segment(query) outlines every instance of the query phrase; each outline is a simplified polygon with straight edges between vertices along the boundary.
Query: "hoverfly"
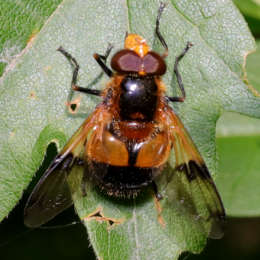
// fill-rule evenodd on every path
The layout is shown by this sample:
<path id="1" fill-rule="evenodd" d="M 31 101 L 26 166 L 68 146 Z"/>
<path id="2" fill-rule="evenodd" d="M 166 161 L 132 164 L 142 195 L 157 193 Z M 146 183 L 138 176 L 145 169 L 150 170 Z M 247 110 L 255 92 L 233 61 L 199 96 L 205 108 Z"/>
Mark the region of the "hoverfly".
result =
<path id="1" fill-rule="evenodd" d="M 104 72 L 110 79 L 105 89 L 101 91 L 78 86 L 77 81 L 79 66 L 75 58 L 61 47 L 57 50 L 63 54 L 74 67 L 73 75 L 71 84 L 72 90 L 102 97 L 102 102 L 98 104 L 93 113 L 87 118 L 61 151 L 54 159 L 34 189 L 27 202 L 25 209 L 25 225 L 32 227 L 37 227 L 45 223 L 73 204 L 67 181 L 67 177 L 74 166 L 82 165 L 85 169 L 82 184 L 82 195 L 87 195 L 85 188 L 86 181 L 90 180 L 97 186 L 111 196 L 132 198 L 138 195 L 144 187 L 151 186 L 158 201 L 163 198 L 157 189 L 156 178 L 161 175 L 171 156 L 170 152 L 174 148 L 175 156 L 175 168 L 171 172 L 178 172 L 186 181 L 188 185 L 196 185 L 197 190 L 204 199 L 203 203 L 211 218 L 216 221 L 224 219 L 225 213 L 222 201 L 203 159 L 181 121 L 170 106 L 168 102 L 183 102 L 185 98 L 185 92 L 178 66 L 181 60 L 192 46 L 189 41 L 180 55 L 175 59 L 174 70 L 182 96 L 168 97 L 161 77 L 166 73 L 166 66 L 165 59 L 168 54 L 168 47 L 159 29 L 160 18 L 165 5 L 161 4 L 157 15 L 155 33 L 164 49 L 164 54 L 159 54 L 151 50 L 144 38 L 136 34 L 126 34 L 124 48 L 115 53 L 111 60 L 111 69 L 105 64 L 112 47 L 110 45 L 105 55 L 94 54 L 94 57 Z"/>

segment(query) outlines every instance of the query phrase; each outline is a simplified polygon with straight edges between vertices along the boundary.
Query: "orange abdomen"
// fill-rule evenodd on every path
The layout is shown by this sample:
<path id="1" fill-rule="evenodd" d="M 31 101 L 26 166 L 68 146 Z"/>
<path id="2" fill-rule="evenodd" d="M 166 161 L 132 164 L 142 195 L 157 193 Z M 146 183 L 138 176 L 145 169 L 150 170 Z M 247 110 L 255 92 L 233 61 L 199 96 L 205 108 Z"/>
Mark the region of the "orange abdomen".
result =
<path id="1" fill-rule="evenodd" d="M 160 130 L 155 124 L 129 121 L 131 122 L 122 122 L 104 126 L 105 129 L 99 128 L 97 132 L 93 131 L 86 146 L 86 155 L 88 159 L 93 160 L 97 162 L 104 163 L 115 166 L 131 166 L 148 168 L 149 167 L 159 167 L 167 161 L 171 148 L 171 144 L 167 129 Z"/>

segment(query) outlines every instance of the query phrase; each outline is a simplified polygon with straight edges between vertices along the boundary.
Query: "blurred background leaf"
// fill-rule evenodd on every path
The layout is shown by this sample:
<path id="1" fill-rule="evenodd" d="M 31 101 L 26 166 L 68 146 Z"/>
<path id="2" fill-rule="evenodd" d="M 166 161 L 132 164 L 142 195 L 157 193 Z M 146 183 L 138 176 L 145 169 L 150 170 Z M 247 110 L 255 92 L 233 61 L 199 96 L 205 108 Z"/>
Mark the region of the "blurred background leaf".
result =
<path id="1" fill-rule="evenodd" d="M 219 159 L 219 174 L 216 182 L 225 203 L 225 205 L 228 210 L 227 214 L 230 216 L 243 217 L 255 217 L 260 216 L 260 204 L 259 200 L 260 196 L 260 189 L 258 188 L 260 181 L 260 165 L 259 161 L 260 153 L 260 124 L 259 120 L 234 113 L 224 113 L 217 123 L 217 144 Z M 260 92 L 260 42 L 258 39 L 256 52 L 250 54 L 247 59 L 246 67 L 249 84 Z"/>
<path id="2" fill-rule="evenodd" d="M 252 32 L 256 37 L 259 37 L 260 35 L 260 1 L 258 0 L 233 0 L 234 4 L 235 3 L 242 13 L 247 21 Z"/>

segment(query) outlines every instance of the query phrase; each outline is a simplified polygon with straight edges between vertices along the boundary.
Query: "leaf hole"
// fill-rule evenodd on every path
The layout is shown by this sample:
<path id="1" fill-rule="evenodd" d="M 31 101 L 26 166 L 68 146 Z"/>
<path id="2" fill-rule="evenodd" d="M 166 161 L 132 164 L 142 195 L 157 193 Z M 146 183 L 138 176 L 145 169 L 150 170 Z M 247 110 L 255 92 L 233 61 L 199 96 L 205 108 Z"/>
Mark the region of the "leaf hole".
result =
<path id="1" fill-rule="evenodd" d="M 115 222 L 113 220 L 109 219 L 108 222 L 111 227 Z"/>
<path id="2" fill-rule="evenodd" d="M 104 216 L 103 211 L 102 213 L 102 208 L 98 208 L 92 213 L 86 217 L 83 218 L 83 220 L 89 221 L 94 220 L 98 222 L 106 222 L 108 225 L 107 229 L 109 230 L 115 226 L 123 223 L 124 221 L 124 219 L 119 219 L 111 218 Z"/>
<path id="3" fill-rule="evenodd" d="M 67 106 L 70 113 L 72 114 L 76 114 L 78 110 L 80 105 L 81 98 L 80 96 L 74 100 L 70 102 L 67 102 L 66 105 Z"/>
<path id="4" fill-rule="evenodd" d="M 103 217 L 100 213 L 100 211 L 97 212 L 90 217 Z"/>
<path id="5" fill-rule="evenodd" d="M 75 111 L 77 107 L 77 104 L 71 104 L 70 107 L 72 111 Z"/>

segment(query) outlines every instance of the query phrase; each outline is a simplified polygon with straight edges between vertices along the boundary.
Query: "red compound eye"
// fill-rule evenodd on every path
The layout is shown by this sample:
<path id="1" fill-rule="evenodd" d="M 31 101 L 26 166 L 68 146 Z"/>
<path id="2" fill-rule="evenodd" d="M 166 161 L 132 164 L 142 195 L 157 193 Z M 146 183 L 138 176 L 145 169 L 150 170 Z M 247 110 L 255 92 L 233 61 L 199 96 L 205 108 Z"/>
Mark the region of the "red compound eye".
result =
<path id="1" fill-rule="evenodd" d="M 138 73 L 138 72 L 141 68 L 142 64 L 142 60 L 134 51 L 128 50 L 125 49 L 118 52 L 114 55 L 111 61 L 111 66 L 115 71 L 120 72 L 134 72 Z"/>

